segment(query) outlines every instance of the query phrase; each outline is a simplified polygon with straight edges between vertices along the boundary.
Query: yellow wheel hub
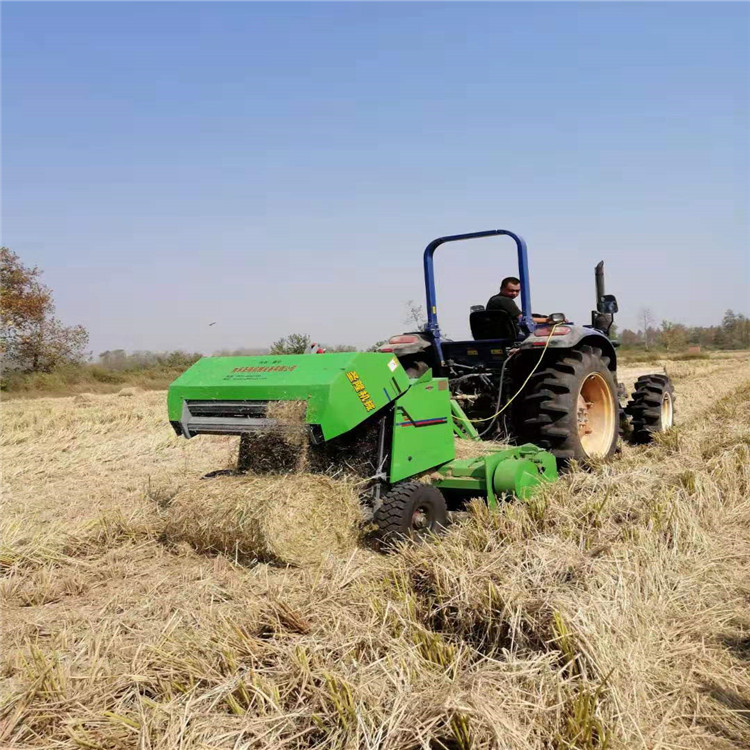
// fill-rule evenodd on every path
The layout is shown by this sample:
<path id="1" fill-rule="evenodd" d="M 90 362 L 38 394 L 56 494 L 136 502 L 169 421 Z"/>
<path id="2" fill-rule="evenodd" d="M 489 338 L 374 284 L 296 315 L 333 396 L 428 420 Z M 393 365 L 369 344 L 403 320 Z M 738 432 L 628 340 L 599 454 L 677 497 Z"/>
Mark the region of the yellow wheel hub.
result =
<path id="1" fill-rule="evenodd" d="M 582 382 L 577 401 L 577 419 L 579 439 L 586 454 L 591 457 L 603 456 L 607 454 L 612 444 L 617 422 L 617 411 L 614 397 L 604 377 L 599 373 L 592 373 Z"/>
<path id="2" fill-rule="evenodd" d="M 672 427 L 674 416 L 674 409 L 671 396 L 669 392 L 664 392 L 661 408 L 661 430 L 666 430 Z"/>

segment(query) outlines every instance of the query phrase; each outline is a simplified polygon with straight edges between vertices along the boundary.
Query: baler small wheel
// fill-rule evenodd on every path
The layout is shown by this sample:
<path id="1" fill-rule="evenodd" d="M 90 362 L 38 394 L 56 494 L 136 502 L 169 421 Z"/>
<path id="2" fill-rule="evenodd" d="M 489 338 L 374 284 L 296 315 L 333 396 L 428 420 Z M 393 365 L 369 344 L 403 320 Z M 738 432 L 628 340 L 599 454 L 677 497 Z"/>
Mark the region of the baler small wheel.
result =
<path id="1" fill-rule="evenodd" d="M 636 382 L 634 391 L 625 411 L 631 420 L 632 432 L 630 436 L 630 441 L 635 444 L 644 444 L 652 441 L 654 434 L 665 431 L 674 425 L 674 408 L 675 396 L 673 386 L 668 376 L 660 374 L 651 374 L 639 377 Z"/>
<path id="2" fill-rule="evenodd" d="M 432 533 L 439 533 L 447 524 L 447 509 L 445 499 L 440 491 L 432 485 L 412 481 L 394 486 L 385 496 L 375 514 L 374 520 L 377 526 L 375 536 L 378 541 L 385 544 L 405 539 L 421 539 Z"/>

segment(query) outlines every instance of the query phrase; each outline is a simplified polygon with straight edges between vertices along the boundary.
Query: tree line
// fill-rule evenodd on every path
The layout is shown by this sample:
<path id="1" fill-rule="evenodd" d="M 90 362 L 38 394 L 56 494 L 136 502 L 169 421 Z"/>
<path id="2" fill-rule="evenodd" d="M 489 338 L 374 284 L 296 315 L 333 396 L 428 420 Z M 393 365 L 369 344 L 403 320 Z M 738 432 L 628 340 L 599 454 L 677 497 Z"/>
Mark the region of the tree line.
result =
<path id="1" fill-rule="evenodd" d="M 4 373 L 50 373 L 63 366 L 93 363 L 110 370 L 121 371 L 161 368 L 177 369 L 187 367 L 201 357 L 200 353 L 178 351 L 166 352 L 137 351 L 129 353 L 121 349 L 103 351 L 95 359 L 87 349 L 89 336 L 83 325 L 65 325 L 56 317 L 52 292 L 40 279 L 42 272 L 39 268 L 25 266 L 17 254 L 4 246 L 0 250 L 0 361 Z M 743 314 L 727 310 L 720 324 L 712 326 L 690 326 L 666 320 L 657 325 L 654 315 L 648 307 L 639 312 L 639 330 L 624 329 L 619 337 L 624 348 L 648 348 L 657 347 L 670 351 L 680 350 L 690 345 L 720 349 L 750 349 L 750 320 Z M 304 353 L 315 343 L 328 351 L 355 351 L 357 347 L 339 344 L 330 346 L 316 342 L 307 334 L 293 333 L 274 341 L 269 348 L 248 348 L 214 352 L 215 356 L 237 356 Z M 424 314 L 419 305 L 409 300 L 404 325 L 423 328 Z M 377 349 L 378 342 L 369 350 Z"/>
<path id="2" fill-rule="evenodd" d="M 708 326 L 689 326 L 664 319 L 658 326 L 653 314 L 649 308 L 643 308 L 639 314 L 639 330 L 623 329 L 619 337 L 624 348 L 662 348 L 668 351 L 676 351 L 691 346 L 700 346 L 701 348 L 734 350 L 750 348 L 750 320 L 744 314 L 728 309 L 718 325 Z"/>
<path id="3" fill-rule="evenodd" d="M 88 349 L 89 334 L 82 325 L 65 326 L 56 316 L 52 290 L 41 281 L 42 269 L 25 266 L 18 255 L 5 246 L 0 251 L 0 362 L 3 374 L 21 375 L 33 373 L 51 373 L 62 367 L 89 364 L 99 366 L 108 370 L 122 372 L 164 368 L 169 369 L 186 368 L 202 357 L 202 353 L 178 351 L 162 352 L 143 351 L 127 352 L 123 349 L 106 350 L 95 357 Z M 303 353 L 314 343 L 309 335 L 294 333 L 276 340 L 270 347 L 227 350 L 213 353 L 219 356 L 247 356 L 263 354 Z M 328 351 L 355 351 L 356 347 L 345 345 L 322 346 Z"/>

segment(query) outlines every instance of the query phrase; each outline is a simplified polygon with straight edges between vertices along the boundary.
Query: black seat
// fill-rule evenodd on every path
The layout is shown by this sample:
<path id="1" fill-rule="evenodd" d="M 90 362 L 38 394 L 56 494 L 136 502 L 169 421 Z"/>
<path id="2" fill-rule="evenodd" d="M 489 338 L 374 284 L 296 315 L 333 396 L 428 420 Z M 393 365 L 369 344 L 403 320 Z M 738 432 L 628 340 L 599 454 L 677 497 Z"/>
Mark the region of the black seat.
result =
<path id="1" fill-rule="evenodd" d="M 501 339 L 515 340 L 518 333 L 517 323 L 507 311 L 498 309 L 490 310 L 477 310 L 470 313 L 470 328 L 474 340 Z"/>

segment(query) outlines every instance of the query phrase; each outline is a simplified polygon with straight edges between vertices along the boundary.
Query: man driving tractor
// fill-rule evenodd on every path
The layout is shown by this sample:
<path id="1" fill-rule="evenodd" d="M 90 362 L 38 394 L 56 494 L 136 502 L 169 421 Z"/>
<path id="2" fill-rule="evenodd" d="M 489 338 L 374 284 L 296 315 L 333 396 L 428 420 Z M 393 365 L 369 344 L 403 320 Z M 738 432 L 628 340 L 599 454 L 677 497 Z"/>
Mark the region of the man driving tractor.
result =
<path id="1" fill-rule="evenodd" d="M 522 312 L 514 301 L 520 293 L 521 289 L 520 279 L 513 277 L 507 277 L 502 280 L 499 293 L 490 298 L 486 306 L 486 310 L 502 310 L 509 314 L 516 324 L 522 318 Z M 531 315 L 535 323 L 547 323 L 547 316 Z"/>

